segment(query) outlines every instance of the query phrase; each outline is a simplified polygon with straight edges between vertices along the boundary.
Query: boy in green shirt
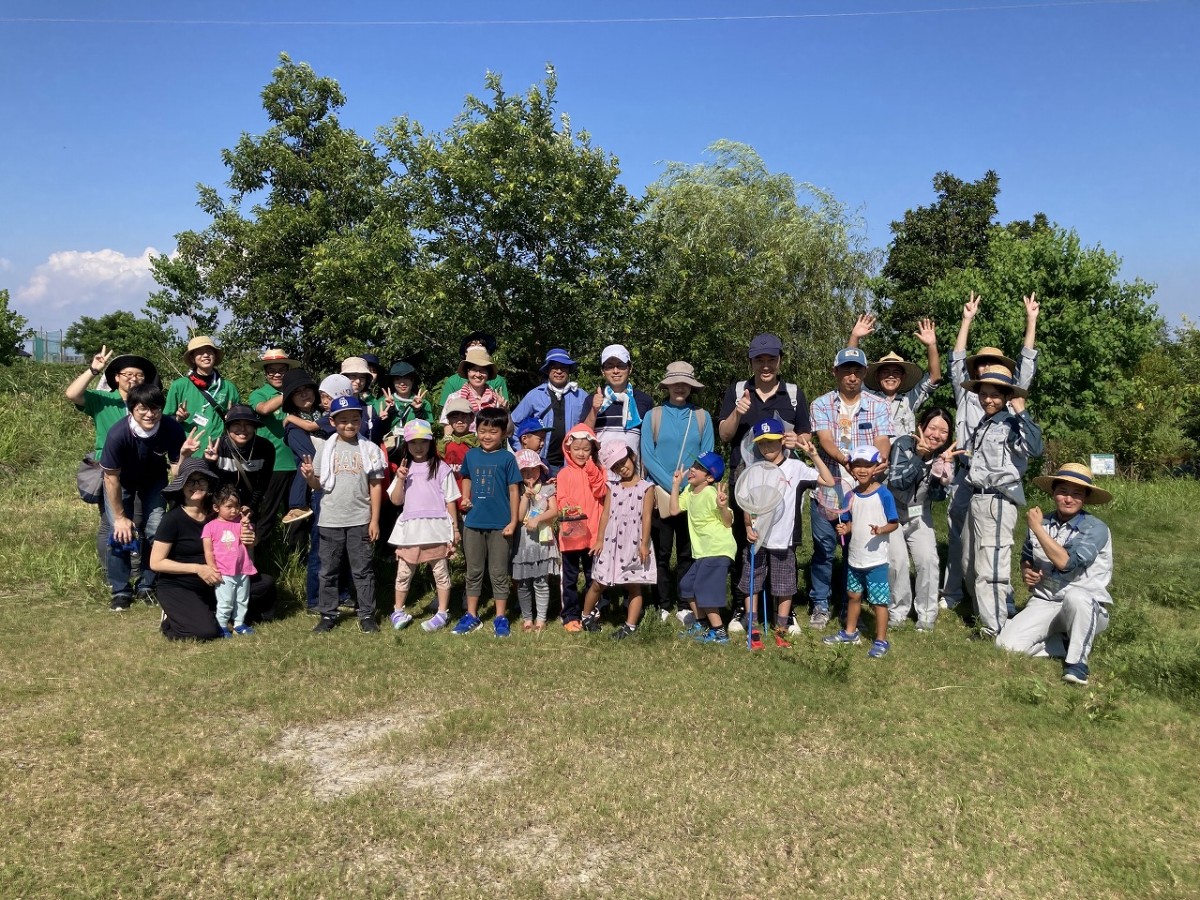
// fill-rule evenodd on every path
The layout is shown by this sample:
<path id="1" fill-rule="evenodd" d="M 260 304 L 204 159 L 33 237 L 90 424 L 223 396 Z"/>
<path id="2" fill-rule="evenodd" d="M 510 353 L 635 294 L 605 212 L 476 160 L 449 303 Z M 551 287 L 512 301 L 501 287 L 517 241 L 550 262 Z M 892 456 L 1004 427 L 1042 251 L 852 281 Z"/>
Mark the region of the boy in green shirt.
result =
<path id="1" fill-rule="evenodd" d="M 725 472 L 724 460 L 717 453 L 710 451 L 700 455 L 686 473 L 680 469 L 673 474 L 670 511 L 673 516 L 686 511 L 694 562 L 682 579 L 679 587 L 681 600 L 690 604 L 696 619 L 687 633 L 706 643 L 729 644 L 729 638 L 719 611 L 726 605 L 726 586 L 730 566 L 736 554 L 736 545 L 732 532 L 733 514 L 729 507 L 725 485 L 718 483 Z M 688 488 L 681 495 L 680 488 L 686 476 Z"/>

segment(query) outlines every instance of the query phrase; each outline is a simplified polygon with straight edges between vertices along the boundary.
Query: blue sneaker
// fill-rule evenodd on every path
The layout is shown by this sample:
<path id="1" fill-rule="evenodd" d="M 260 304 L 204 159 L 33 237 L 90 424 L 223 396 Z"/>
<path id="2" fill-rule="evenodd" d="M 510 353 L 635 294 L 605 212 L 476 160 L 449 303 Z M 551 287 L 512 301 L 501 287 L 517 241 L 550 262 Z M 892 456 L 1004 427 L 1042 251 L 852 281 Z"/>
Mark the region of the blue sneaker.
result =
<path id="1" fill-rule="evenodd" d="M 685 638 L 702 639 L 708 629 L 707 625 L 699 621 L 694 621 L 684 630 L 679 632 L 679 636 Z"/>
<path id="2" fill-rule="evenodd" d="M 464 613 L 451 632 L 456 635 L 466 635 L 478 629 L 482 626 L 481 620 L 477 617 L 468 613 Z"/>
<path id="3" fill-rule="evenodd" d="M 710 627 L 699 639 L 701 643 L 710 644 L 729 644 L 730 640 L 727 632 L 725 628 L 716 629 Z"/>
<path id="4" fill-rule="evenodd" d="M 231 630 L 223 626 L 222 625 L 221 629 L 221 638 L 231 638 L 232 634 Z"/>
<path id="5" fill-rule="evenodd" d="M 885 655 L 890 648 L 890 643 L 885 640 L 874 640 L 871 648 L 868 652 L 869 658 L 879 658 Z"/>
<path id="6" fill-rule="evenodd" d="M 824 637 L 823 643 L 829 645 L 848 644 L 852 644 L 856 645 L 861 643 L 859 632 L 847 632 L 841 628 L 835 635 Z"/>
<path id="7" fill-rule="evenodd" d="M 242 625 L 234 626 L 233 632 L 240 636 L 252 635 L 255 633 L 252 627 L 244 624 Z"/>
<path id="8" fill-rule="evenodd" d="M 1077 664 L 1065 665 L 1062 680 L 1068 683 L 1081 686 L 1088 686 L 1088 666 L 1082 662 Z"/>
<path id="9" fill-rule="evenodd" d="M 510 627 L 509 620 L 504 616 L 496 616 L 493 622 L 494 632 L 496 637 L 506 637 L 510 636 Z"/>

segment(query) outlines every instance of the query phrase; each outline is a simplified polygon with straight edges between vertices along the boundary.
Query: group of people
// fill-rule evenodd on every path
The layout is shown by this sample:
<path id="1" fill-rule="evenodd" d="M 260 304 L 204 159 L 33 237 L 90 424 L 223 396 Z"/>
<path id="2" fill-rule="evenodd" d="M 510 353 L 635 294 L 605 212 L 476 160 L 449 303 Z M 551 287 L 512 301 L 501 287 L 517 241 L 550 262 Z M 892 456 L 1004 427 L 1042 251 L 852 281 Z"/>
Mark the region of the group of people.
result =
<path id="1" fill-rule="evenodd" d="M 562 626 L 569 632 L 599 632 L 608 588 L 625 592 L 624 621 L 610 635 L 617 641 L 635 634 L 645 614 L 679 617 L 689 636 L 722 645 L 733 631 L 759 649 L 767 633 L 783 648 L 802 627 L 796 554 L 807 510 L 811 533 L 807 625 L 823 632 L 836 614 L 841 626 L 825 643 L 859 644 L 863 602 L 873 609 L 872 658 L 890 652 L 889 633 L 914 617 L 917 632 L 932 632 L 940 611 L 972 598 L 977 633 L 1012 651 L 1062 658 L 1065 681 L 1086 684 L 1091 643 L 1107 625 L 1113 549 L 1107 527 L 1084 508 L 1110 500 L 1084 465 L 1070 464 L 1034 481 L 1055 499 L 1051 513 L 1031 507 L 1019 571 L 1031 597 L 1017 614 L 1009 571 L 1026 467 L 1043 452 L 1041 434 L 1025 407 L 1036 368 L 1037 297 L 1024 297 L 1027 326 L 1018 362 L 994 347 L 965 352 L 980 298 L 970 295 L 949 363 L 956 410 L 927 403 L 942 376 L 934 325 L 925 319 L 915 333 L 926 349 L 925 368 L 891 353 L 871 364 L 858 344 L 874 330 L 874 318 L 862 315 L 831 365 L 835 388 L 809 403 L 799 386 L 782 380 L 783 346 L 775 334 L 757 334 L 748 347 L 749 377 L 728 386 L 715 416 L 694 402 L 703 386 L 688 361 L 671 362 L 658 382 L 660 401 L 634 386 L 631 353 L 620 343 L 603 348 L 596 391 L 583 390 L 575 380 L 579 365 L 563 347 L 549 350 L 539 371 L 545 380 L 516 403 L 494 362 L 495 338 L 476 332 L 462 342 L 458 371 L 443 381 L 437 408 L 417 369 L 405 360 L 385 371 L 373 356 L 352 357 L 319 382 L 280 349 L 261 354 L 264 382 L 241 404 L 239 391 L 218 372 L 223 353 L 209 337 L 194 337 L 183 355 L 188 371 L 162 392 L 150 360 L 101 350 L 65 394 L 96 422 L 96 455 L 104 476 L 96 547 L 118 611 L 139 598 L 162 605 L 162 631 L 167 637 L 206 639 L 253 633 L 252 622 L 273 614 L 275 584 L 255 566 L 254 553 L 279 523 L 310 530 L 306 600 L 318 634 L 338 627 L 341 607 L 353 608 L 361 631 L 376 632 L 376 548 L 384 537 L 397 565 L 390 625 L 401 630 L 415 621 L 409 603 L 414 576 L 428 566 L 437 603 L 420 627 L 464 635 L 480 629 L 485 574 L 491 586 L 494 635 L 511 635 L 509 597 L 515 581 L 521 630 L 542 632 L 551 618 L 551 585 L 557 585 Z M 737 486 L 752 466 L 768 469 L 778 490 L 771 510 L 742 510 Z M 948 496 L 949 555 L 943 575 L 934 534 L 932 503 Z M 465 570 L 464 612 L 451 624 L 451 563 L 461 554 Z M 834 587 L 838 544 L 843 547 L 844 595 Z M 88 387 L 101 374 L 110 390 Z"/>

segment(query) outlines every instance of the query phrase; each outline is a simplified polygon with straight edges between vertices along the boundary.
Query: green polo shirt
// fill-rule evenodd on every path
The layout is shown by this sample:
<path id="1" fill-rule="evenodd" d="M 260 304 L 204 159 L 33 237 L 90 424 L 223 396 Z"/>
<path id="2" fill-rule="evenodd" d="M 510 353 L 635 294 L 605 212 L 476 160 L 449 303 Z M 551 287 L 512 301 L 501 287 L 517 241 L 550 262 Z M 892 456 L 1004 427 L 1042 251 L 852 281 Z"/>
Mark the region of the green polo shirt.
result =
<path id="1" fill-rule="evenodd" d="M 276 452 L 273 470 L 277 472 L 294 472 L 297 468 L 294 455 L 284 440 L 284 425 L 286 414 L 281 407 L 272 414 L 265 415 L 258 413 L 264 424 L 258 433 L 274 445 Z M 248 398 L 248 405 L 257 412 L 257 405 L 280 396 L 281 392 L 268 383 L 253 391 Z"/>
<path id="2" fill-rule="evenodd" d="M 186 404 L 187 418 L 183 424 L 186 433 L 190 434 L 193 428 L 198 428 L 199 447 L 193 455 L 202 456 L 209 442 L 218 439 L 225 431 L 223 418 L 215 410 L 189 377 L 182 377 L 172 382 L 167 393 L 164 415 L 174 415 L 181 403 Z M 217 389 L 208 391 L 221 407 L 222 413 L 241 400 L 235 385 L 222 378 Z"/>
<path id="3" fill-rule="evenodd" d="M 82 405 L 76 407 L 93 419 L 95 427 L 95 452 L 98 459 L 109 430 L 125 418 L 128 412 L 125 402 L 118 391 L 99 391 L 90 389 L 85 391 Z"/>

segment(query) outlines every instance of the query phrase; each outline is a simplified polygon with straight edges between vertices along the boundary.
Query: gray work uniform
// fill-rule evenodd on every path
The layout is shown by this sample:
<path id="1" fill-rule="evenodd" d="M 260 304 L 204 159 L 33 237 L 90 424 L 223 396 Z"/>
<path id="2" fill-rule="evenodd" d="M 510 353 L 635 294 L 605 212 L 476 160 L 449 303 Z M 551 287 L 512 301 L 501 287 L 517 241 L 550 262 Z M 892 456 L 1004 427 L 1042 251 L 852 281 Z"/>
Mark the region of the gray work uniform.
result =
<path id="1" fill-rule="evenodd" d="M 935 457 L 925 461 L 916 451 L 916 439 L 909 434 L 896 439 L 890 456 L 887 485 L 895 499 L 900 525 L 889 537 L 889 575 L 891 594 L 889 617 L 892 627 L 902 624 L 915 605 L 918 624 L 932 627 L 938 615 L 937 599 L 939 566 L 931 503 L 944 497 L 945 487 L 931 472 Z M 915 593 L 909 579 L 909 554 L 917 571 Z"/>

